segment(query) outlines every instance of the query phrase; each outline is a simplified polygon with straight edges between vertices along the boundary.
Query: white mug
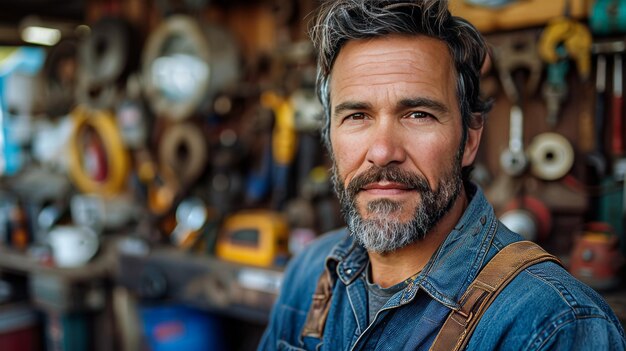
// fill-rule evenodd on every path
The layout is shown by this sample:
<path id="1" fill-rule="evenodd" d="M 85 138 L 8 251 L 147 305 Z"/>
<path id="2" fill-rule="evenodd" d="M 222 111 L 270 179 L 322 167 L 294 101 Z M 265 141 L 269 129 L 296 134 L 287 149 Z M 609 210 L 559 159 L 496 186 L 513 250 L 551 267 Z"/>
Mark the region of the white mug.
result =
<path id="1" fill-rule="evenodd" d="M 55 264 L 60 267 L 75 267 L 83 265 L 89 261 L 96 253 L 99 247 L 99 239 L 97 234 L 91 228 L 83 226 L 78 226 L 60 225 L 55 227 L 48 233 L 48 239 L 49 243 L 52 248 L 52 252 Z"/>

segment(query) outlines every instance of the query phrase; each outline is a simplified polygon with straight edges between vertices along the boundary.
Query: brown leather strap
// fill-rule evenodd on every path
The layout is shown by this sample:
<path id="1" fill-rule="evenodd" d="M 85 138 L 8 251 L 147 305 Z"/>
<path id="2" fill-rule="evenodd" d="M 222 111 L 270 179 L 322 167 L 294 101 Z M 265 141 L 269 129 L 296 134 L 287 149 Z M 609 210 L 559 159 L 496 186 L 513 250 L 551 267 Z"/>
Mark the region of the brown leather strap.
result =
<path id="1" fill-rule="evenodd" d="M 520 241 L 508 245 L 499 252 L 486 264 L 477 277 L 470 285 L 461 298 L 459 310 L 453 310 L 448 317 L 430 349 L 432 351 L 455 351 L 463 349 L 467 344 L 471 335 L 483 314 L 502 289 L 522 271 L 528 267 L 544 261 L 552 261 L 561 264 L 556 257 L 546 252 L 538 245 L 529 241 Z"/>
<path id="2" fill-rule="evenodd" d="M 322 337 L 325 324 L 328 314 L 330 306 L 330 301 L 332 294 L 332 283 L 328 272 L 324 270 L 319 278 L 316 289 L 313 295 L 311 307 L 309 309 L 305 323 L 301 333 L 302 337 L 307 336 L 319 338 Z"/>

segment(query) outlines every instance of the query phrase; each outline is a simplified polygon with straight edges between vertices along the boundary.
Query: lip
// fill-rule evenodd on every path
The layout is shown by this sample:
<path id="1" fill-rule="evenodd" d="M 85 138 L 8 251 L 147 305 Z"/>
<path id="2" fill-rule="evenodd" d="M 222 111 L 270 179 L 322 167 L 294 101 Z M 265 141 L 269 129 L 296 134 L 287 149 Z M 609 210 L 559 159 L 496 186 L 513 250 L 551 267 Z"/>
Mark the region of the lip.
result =
<path id="1" fill-rule="evenodd" d="M 374 195 L 386 195 L 388 196 L 393 195 L 397 195 L 406 194 L 407 192 L 411 192 L 414 188 L 410 187 L 405 184 L 393 182 L 386 182 L 385 181 L 381 182 L 370 183 L 361 188 L 366 193 Z"/>

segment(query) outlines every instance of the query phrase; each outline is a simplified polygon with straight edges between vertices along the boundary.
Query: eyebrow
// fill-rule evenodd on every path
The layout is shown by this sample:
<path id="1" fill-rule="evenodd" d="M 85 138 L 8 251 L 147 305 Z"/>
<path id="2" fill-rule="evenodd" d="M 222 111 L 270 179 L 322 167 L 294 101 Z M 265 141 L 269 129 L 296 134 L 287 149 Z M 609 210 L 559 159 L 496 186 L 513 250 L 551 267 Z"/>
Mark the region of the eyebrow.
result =
<path id="1" fill-rule="evenodd" d="M 335 107 L 334 110 L 333 115 L 336 116 L 345 112 L 346 111 L 362 110 L 366 110 L 371 109 L 372 105 L 366 102 L 351 101 L 347 101 L 340 104 Z"/>
<path id="2" fill-rule="evenodd" d="M 428 98 L 420 97 L 415 98 L 407 98 L 400 100 L 397 104 L 396 108 L 400 110 L 401 109 L 423 107 L 428 108 L 440 113 L 448 113 L 449 111 L 447 106 L 439 101 Z M 346 111 L 363 110 L 367 110 L 372 108 L 372 105 L 366 102 L 352 101 L 348 101 L 340 104 L 335 107 L 333 113 L 334 116 L 339 115 Z"/>
<path id="3" fill-rule="evenodd" d="M 449 111 L 448 107 L 444 103 L 429 98 L 419 97 L 417 98 L 409 98 L 400 100 L 396 107 L 401 108 L 406 108 L 425 107 L 433 110 L 439 113 L 448 113 Z"/>

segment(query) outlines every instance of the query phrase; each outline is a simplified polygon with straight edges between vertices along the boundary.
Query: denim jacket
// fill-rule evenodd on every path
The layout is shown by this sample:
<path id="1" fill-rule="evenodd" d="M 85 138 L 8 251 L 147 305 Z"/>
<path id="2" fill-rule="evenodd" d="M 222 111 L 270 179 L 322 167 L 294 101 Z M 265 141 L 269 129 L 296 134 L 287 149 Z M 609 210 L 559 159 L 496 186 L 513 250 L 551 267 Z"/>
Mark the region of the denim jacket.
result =
<path id="1" fill-rule="evenodd" d="M 359 279 L 369 259 L 366 251 L 343 229 L 322 236 L 301 254 L 291 260 L 286 270 L 280 294 L 272 310 L 269 324 L 259 346 L 259 350 L 428 350 L 450 311 L 459 307 L 458 300 L 483 266 L 501 249 L 508 244 L 522 239 L 499 222 L 481 189 L 477 188 L 463 216 L 415 280 L 389 299 L 370 324 L 368 319 L 367 292 L 363 279 Z M 519 274 L 498 296 L 482 317 L 469 342 L 466 350 L 626 350 L 626 343 L 622 326 L 605 301 L 592 289 L 575 279 L 563 268 L 552 262 L 543 262 L 528 268 Z M 330 307 L 322 338 L 301 335 L 302 330 L 318 280 L 324 269 L 330 273 L 333 286 Z"/>

